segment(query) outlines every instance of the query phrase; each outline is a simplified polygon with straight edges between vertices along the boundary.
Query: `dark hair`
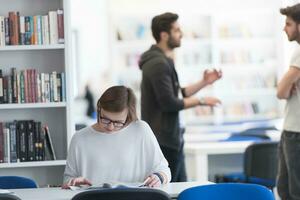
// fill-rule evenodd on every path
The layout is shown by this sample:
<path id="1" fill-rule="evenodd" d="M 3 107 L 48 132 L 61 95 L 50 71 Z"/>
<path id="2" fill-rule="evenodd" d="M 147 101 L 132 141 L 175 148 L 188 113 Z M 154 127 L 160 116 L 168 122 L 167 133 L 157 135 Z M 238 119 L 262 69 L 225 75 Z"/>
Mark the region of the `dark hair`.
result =
<path id="1" fill-rule="evenodd" d="M 152 20 L 151 28 L 152 30 L 152 34 L 157 43 L 158 42 L 159 42 L 161 38 L 160 39 L 160 34 L 161 32 L 165 32 L 170 33 L 171 28 L 173 23 L 178 20 L 179 16 L 177 14 L 168 12 L 160 15 L 155 16 Z"/>
<path id="2" fill-rule="evenodd" d="M 289 6 L 285 8 L 281 8 L 280 11 L 281 14 L 287 16 L 287 17 L 291 17 L 296 23 L 300 23 L 300 4 L 298 4 L 300 3 L 296 4 L 293 6 Z"/>
<path id="3" fill-rule="evenodd" d="M 101 108 L 102 108 L 107 111 L 112 112 L 122 112 L 126 107 L 128 110 L 128 115 L 126 121 L 127 124 L 133 121 L 137 120 L 136 107 L 136 98 L 132 90 L 133 89 L 128 88 L 124 86 L 114 86 L 109 88 L 102 94 L 97 103 L 97 111 L 98 119 L 99 121 L 100 112 Z"/>

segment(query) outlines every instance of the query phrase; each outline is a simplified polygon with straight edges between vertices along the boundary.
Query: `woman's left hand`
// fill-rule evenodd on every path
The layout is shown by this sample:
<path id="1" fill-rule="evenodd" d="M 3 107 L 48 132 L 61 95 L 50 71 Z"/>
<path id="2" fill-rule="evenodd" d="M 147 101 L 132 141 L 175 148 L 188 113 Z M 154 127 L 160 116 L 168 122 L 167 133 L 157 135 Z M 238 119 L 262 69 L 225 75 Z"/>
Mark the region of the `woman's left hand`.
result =
<path id="1" fill-rule="evenodd" d="M 159 187 L 161 186 L 161 182 L 158 176 L 154 174 L 152 174 L 146 178 L 144 182 L 145 184 L 143 185 L 150 187 Z"/>

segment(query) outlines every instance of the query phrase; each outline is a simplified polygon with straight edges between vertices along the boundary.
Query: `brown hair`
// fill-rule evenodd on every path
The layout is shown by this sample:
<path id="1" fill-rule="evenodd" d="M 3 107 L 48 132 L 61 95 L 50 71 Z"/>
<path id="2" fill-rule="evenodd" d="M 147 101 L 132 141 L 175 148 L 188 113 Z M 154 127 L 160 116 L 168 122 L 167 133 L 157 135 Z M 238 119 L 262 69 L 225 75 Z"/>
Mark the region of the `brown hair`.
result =
<path id="1" fill-rule="evenodd" d="M 160 34 L 161 32 L 165 32 L 170 33 L 172 26 L 173 23 L 178 20 L 179 16 L 178 15 L 174 13 L 167 12 L 160 15 L 155 16 L 152 20 L 151 28 L 152 30 L 152 34 L 157 43 L 158 42 L 159 42 L 161 38 L 160 39 Z"/>
<path id="2" fill-rule="evenodd" d="M 114 86 L 109 88 L 102 94 L 97 103 L 97 114 L 98 118 L 97 118 L 99 121 L 101 107 L 102 108 L 107 111 L 112 112 L 121 112 L 125 109 L 127 108 L 128 110 L 128 115 L 126 121 L 127 124 L 133 121 L 137 120 L 136 107 L 136 98 L 133 92 L 130 88 L 123 86 Z"/>
<path id="3" fill-rule="evenodd" d="M 287 16 L 287 17 L 291 17 L 296 23 L 300 23 L 300 4 L 298 4 L 300 3 L 296 4 L 293 6 L 289 6 L 285 8 L 281 8 L 280 11 L 281 14 Z"/>

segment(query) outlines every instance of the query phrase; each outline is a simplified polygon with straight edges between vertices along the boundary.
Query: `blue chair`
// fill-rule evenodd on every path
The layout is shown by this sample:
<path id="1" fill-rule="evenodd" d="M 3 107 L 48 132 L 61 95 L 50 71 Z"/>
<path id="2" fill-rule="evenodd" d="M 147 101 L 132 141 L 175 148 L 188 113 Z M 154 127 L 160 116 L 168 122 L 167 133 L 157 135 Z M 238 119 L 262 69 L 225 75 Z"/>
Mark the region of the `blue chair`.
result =
<path id="1" fill-rule="evenodd" d="M 275 200 L 273 194 L 270 190 L 265 187 L 258 185 L 254 184 L 236 183 L 219 183 L 221 184 L 216 184 L 201 186 L 193 187 L 185 190 L 178 195 L 178 200 Z"/>
<path id="2" fill-rule="evenodd" d="M 38 187 L 36 183 L 31 179 L 25 177 L 15 176 L 0 176 L 0 189 L 17 189 L 32 188 L 36 188 Z"/>
<path id="3" fill-rule="evenodd" d="M 276 182 L 277 170 L 277 164 L 278 160 L 277 149 L 278 142 L 262 142 L 254 144 L 248 146 L 244 155 L 244 172 L 240 172 L 227 174 L 223 175 L 216 175 L 216 182 L 238 182 L 258 184 L 265 186 L 271 189 L 275 187 Z"/>

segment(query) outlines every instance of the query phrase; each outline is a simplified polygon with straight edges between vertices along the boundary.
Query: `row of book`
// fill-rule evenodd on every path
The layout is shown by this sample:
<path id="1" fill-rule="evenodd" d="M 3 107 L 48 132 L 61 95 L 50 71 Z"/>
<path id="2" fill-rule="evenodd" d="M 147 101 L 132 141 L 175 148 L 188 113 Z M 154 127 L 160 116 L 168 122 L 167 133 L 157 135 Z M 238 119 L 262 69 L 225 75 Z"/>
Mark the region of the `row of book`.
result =
<path id="1" fill-rule="evenodd" d="M 0 16 L 0 46 L 13 45 L 36 45 L 59 44 L 64 44 L 64 21 L 63 10 L 59 9 L 55 11 L 49 11 L 47 15 L 25 16 L 21 16 L 19 12 L 9 12 L 8 17 Z"/>
<path id="2" fill-rule="evenodd" d="M 1 68 L 0 71 L 0 104 L 9 103 L 20 103 L 57 102 L 66 102 L 66 97 L 65 74 L 54 71 L 51 73 L 38 73 L 36 69 L 27 69 L 19 71 L 15 68 L 11 68 L 11 74 L 3 76 Z"/>
<path id="3" fill-rule="evenodd" d="M 53 146 L 48 126 L 47 125 L 43 126 L 41 122 L 30 120 L 16 120 L 12 122 L 0 122 L 0 163 L 12 163 L 21 162 L 34 161 L 55 160 L 56 158 L 55 152 Z"/>

